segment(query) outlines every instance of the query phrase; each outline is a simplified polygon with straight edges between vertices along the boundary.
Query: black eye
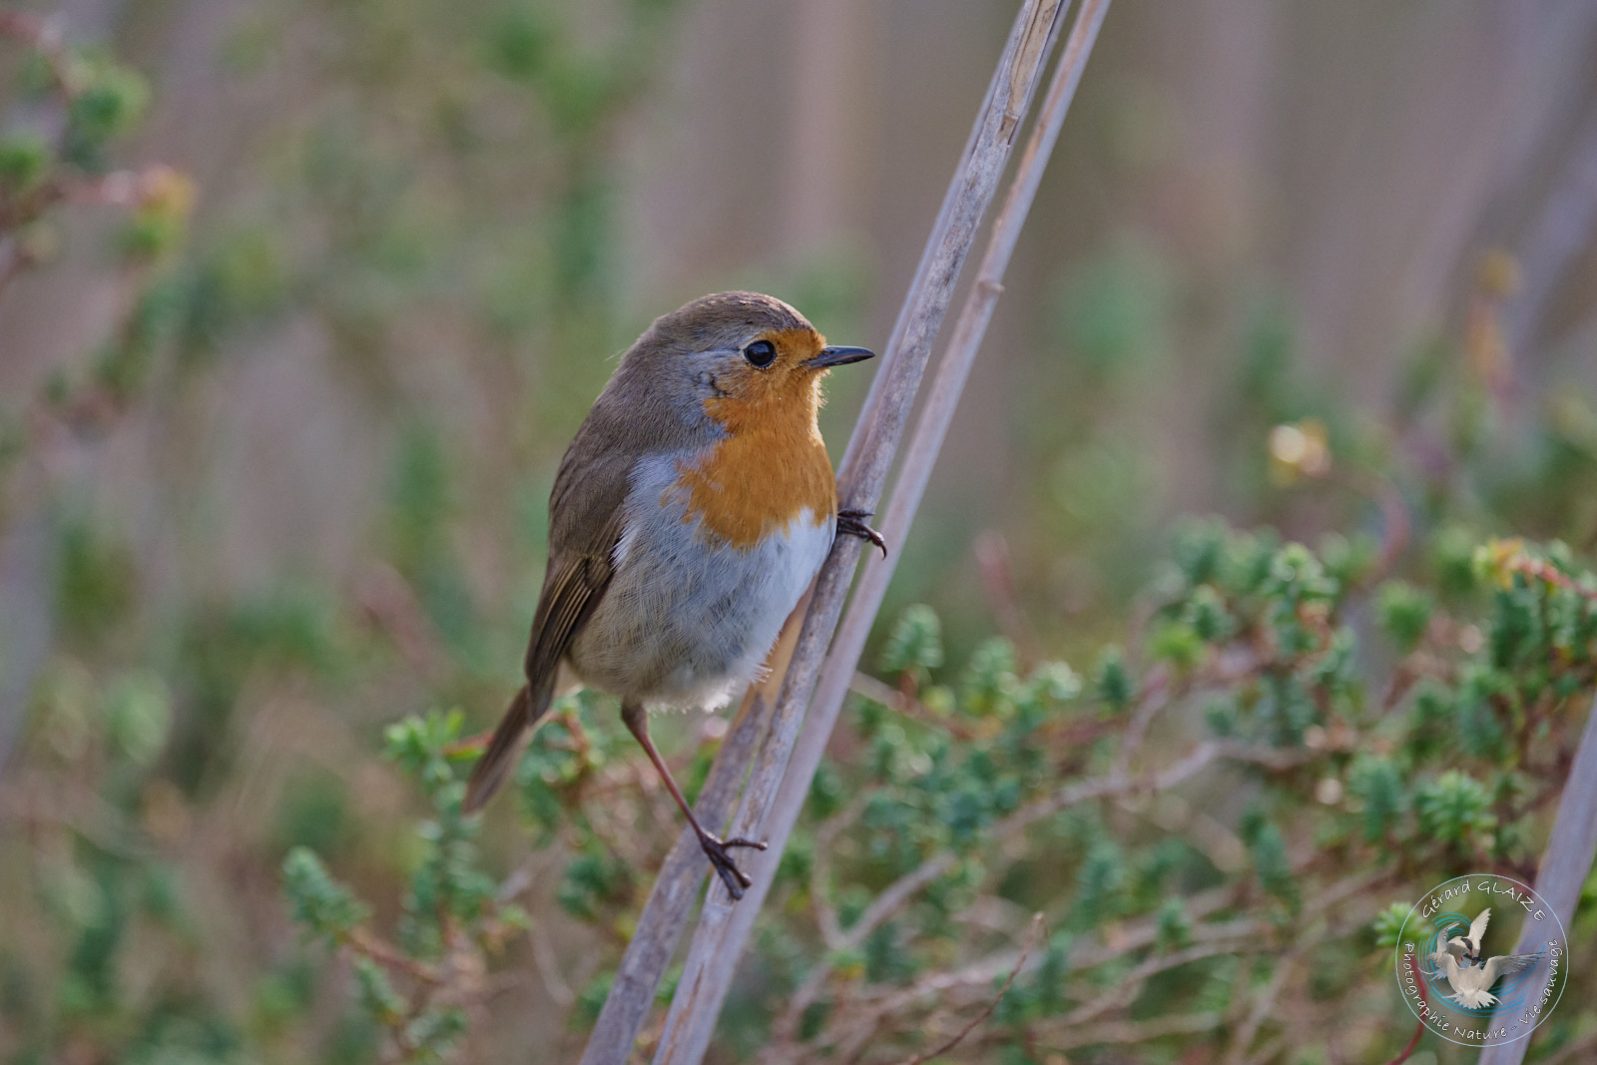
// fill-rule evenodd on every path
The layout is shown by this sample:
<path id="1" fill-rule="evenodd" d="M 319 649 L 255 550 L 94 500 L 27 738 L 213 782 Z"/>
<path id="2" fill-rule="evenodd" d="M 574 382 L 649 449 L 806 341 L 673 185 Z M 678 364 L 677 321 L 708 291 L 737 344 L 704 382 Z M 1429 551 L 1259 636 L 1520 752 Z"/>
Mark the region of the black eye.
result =
<path id="1" fill-rule="evenodd" d="M 757 368 L 766 368 L 774 362 L 776 355 L 776 348 L 771 342 L 764 340 L 759 340 L 750 344 L 744 349 L 743 353 L 747 361 Z"/>

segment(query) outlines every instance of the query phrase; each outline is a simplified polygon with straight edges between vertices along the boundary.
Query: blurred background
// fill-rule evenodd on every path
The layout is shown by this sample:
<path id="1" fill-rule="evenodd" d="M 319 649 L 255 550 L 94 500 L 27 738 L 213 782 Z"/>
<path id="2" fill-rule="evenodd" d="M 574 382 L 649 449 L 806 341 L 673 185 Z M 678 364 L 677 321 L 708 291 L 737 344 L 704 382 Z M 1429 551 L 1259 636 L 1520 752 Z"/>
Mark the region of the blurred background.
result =
<path id="1" fill-rule="evenodd" d="M 350 1006 L 349 980 L 295 934 L 278 872 L 291 846 L 309 845 L 392 918 L 419 852 L 412 822 L 424 804 L 383 756 L 384 728 L 409 715 L 460 706 L 466 733 L 490 726 L 513 687 L 544 561 L 545 499 L 562 450 L 623 349 L 657 315 L 711 289 L 760 288 L 789 299 L 835 341 L 882 346 L 1014 13 L 1008 0 L 609 0 L 581 5 L 539 0 L 70 0 L 0 6 L 0 1053 L 15 1061 L 377 1060 L 383 1042 Z M 1300 0 L 1120 0 L 1112 8 L 1006 284 L 1006 291 L 883 613 L 929 603 L 954 660 L 997 631 L 1028 661 L 1090 659 L 1103 641 L 1123 640 L 1177 515 L 1211 513 L 1293 539 L 1389 534 L 1395 507 L 1418 540 L 1443 525 L 1597 549 L 1597 4 L 1551 0 L 1326 4 Z M 626 941 L 624 918 L 596 933 L 562 893 L 570 840 L 538 848 L 529 900 L 551 984 L 491 1000 L 474 1060 L 512 1060 L 534 1032 L 579 1047 L 599 963 Z M 866 376 L 835 375 L 823 428 L 840 455 Z M 503 814 L 483 843 L 497 877 L 534 844 Z M 687 762 L 714 725 L 667 722 L 669 748 Z M 635 915 L 654 868 L 646 864 L 613 907 Z"/>

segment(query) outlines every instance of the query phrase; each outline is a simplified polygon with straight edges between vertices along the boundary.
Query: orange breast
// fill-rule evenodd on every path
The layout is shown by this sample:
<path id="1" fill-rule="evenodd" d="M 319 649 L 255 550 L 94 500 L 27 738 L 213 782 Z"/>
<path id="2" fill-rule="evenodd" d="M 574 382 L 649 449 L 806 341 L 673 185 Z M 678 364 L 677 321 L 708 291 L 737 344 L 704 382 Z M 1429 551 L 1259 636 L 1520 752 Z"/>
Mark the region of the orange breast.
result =
<path id="1" fill-rule="evenodd" d="M 705 406 L 731 433 L 715 444 L 700 465 L 680 467 L 679 484 L 689 492 L 687 520 L 701 519 L 706 529 L 735 547 L 750 548 L 771 533 L 787 526 L 806 508 L 816 526 L 832 521 L 837 507 L 835 479 L 830 460 L 815 422 L 816 402 L 785 402 L 753 404 L 740 400 L 733 409 L 725 406 L 729 400 L 711 400 Z"/>

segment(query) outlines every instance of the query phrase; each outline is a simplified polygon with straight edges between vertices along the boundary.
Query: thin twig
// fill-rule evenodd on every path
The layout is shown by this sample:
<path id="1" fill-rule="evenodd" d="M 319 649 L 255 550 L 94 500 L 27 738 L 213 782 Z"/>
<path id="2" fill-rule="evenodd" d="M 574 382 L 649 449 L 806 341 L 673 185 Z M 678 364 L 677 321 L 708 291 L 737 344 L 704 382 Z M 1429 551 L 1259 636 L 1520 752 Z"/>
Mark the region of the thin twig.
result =
<path id="1" fill-rule="evenodd" d="M 976 731 L 954 716 L 943 718 L 934 718 L 913 694 L 895 688 L 861 671 L 856 671 L 850 682 L 850 692 L 882 705 L 922 726 L 939 730 L 958 740 L 969 740 L 975 738 Z"/>
<path id="2" fill-rule="evenodd" d="M 365 957 L 396 972 L 402 973 L 425 985 L 438 986 L 444 983 L 444 977 L 436 966 L 418 960 L 407 955 L 363 926 L 350 930 L 345 939 L 345 944 L 352 952 Z"/>
<path id="3" fill-rule="evenodd" d="M 1044 926 L 1043 917 L 1041 912 L 1034 914 L 1030 928 L 1015 963 L 1011 968 L 997 993 L 981 1012 L 976 1015 L 952 1037 L 934 1049 L 917 1055 L 906 1061 L 904 1065 L 921 1065 L 952 1050 L 991 1015 L 1010 989 L 1036 943 L 1040 941 L 1041 933 Z"/>
<path id="4" fill-rule="evenodd" d="M 569 1007 L 576 1001 L 577 995 L 561 972 L 561 961 L 543 930 L 543 926 L 540 921 L 527 931 L 527 936 L 534 962 L 546 992 L 555 1003 L 562 1007 Z"/>
<path id="5" fill-rule="evenodd" d="M 1247 1053 L 1264 1022 L 1270 1015 L 1289 977 L 1300 971 L 1303 954 L 1301 950 L 1292 950 L 1274 959 L 1274 967 L 1271 977 L 1255 998 L 1243 1022 L 1236 1028 L 1225 1065 L 1243 1065 L 1247 1060 Z"/>
<path id="6" fill-rule="evenodd" d="M 1223 1020 L 1219 1014 L 1211 1012 L 1152 1018 L 1146 1020 L 1106 1022 L 1075 1030 L 1062 1040 L 1049 1042 L 1048 1049 L 1061 1051 L 1092 1045 L 1123 1046 L 1179 1035 L 1211 1033 L 1219 1027 Z"/>
<path id="7" fill-rule="evenodd" d="M 1140 989 L 1153 976 L 1212 957 L 1229 957 L 1269 950 L 1272 945 L 1263 937 L 1255 935 L 1246 938 L 1194 944 L 1181 949 L 1148 957 L 1127 970 L 1118 982 L 1097 996 L 1059 1017 L 1058 1024 L 1067 1030 L 1096 1019 L 1118 1007 L 1124 1007 L 1135 1000 Z"/>

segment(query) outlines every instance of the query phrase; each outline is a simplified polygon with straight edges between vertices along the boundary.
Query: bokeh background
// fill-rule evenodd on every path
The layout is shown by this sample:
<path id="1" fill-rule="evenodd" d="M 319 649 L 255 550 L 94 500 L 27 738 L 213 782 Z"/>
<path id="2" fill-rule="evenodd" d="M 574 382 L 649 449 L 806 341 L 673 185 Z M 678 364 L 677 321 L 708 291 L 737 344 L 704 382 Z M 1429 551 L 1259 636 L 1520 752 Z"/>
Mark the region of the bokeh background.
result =
<path id="1" fill-rule="evenodd" d="M 71 0 L 0 7 L 17 21 L 0 53 L 0 417 L 0 1053 L 15 1061 L 377 1060 L 381 1032 L 354 1019 L 347 971 L 296 934 L 278 871 L 291 846 L 311 845 L 391 918 L 419 852 L 413 822 L 425 803 L 383 755 L 383 728 L 409 715 L 461 706 L 469 731 L 489 725 L 513 686 L 542 568 L 546 494 L 563 448 L 623 348 L 657 315 L 715 288 L 763 288 L 796 303 L 836 342 L 883 345 L 1014 10 L 995 0 L 614 0 L 580 5 L 541 0 Z M 1118 1 L 1108 16 L 921 515 L 906 543 L 884 619 L 917 602 L 936 608 L 951 660 L 997 631 L 1028 660 L 1083 661 L 1127 633 L 1178 515 L 1210 513 L 1296 539 L 1387 533 L 1395 505 L 1419 542 L 1440 526 L 1563 542 L 1588 562 L 1597 545 L 1597 6 L 1587 2 Z M 503 814 L 484 845 L 494 874 L 527 867 L 540 946 L 512 950 L 512 972 L 536 952 L 546 982 L 492 1000 L 470 1060 L 514 1060 L 530 1038 L 579 1047 L 590 986 L 627 931 L 560 903 L 570 841 L 532 840 Z M 866 377 L 834 374 L 824 428 L 839 455 Z M 66 101 L 43 60 L 60 40 L 93 89 Z M 662 731 L 684 765 L 716 727 L 681 718 Z M 57 173 L 76 191 L 35 211 L 26 197 Z M 652 865 L 611 902 L 635 914 Z"/>

